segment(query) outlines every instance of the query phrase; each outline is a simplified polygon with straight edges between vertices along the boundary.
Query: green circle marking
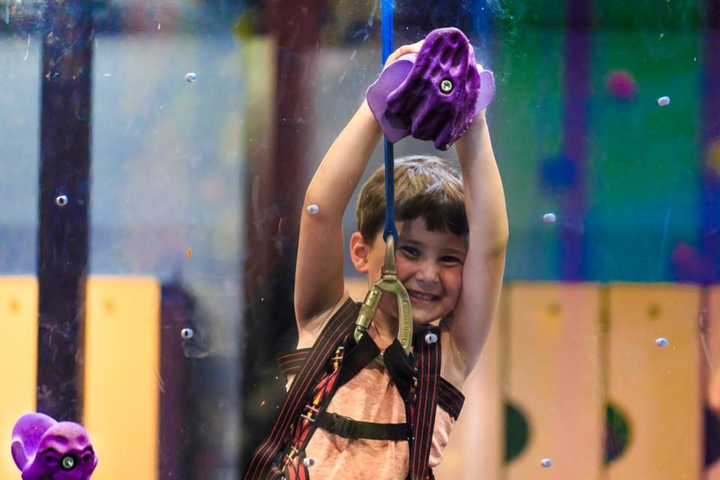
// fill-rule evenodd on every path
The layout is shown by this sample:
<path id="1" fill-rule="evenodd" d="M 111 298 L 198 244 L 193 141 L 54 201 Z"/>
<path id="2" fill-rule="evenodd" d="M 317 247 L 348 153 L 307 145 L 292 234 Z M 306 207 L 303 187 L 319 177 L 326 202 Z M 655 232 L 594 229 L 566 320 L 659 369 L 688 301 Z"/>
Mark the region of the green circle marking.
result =
<path id="1" fill-rule="evenodd" d="M 627 415 L 616 405 L 609 402 L 606 406 L 605 454 L 604 464 L 607 465 L 614 462 L 625 453 L 632 438 L 632 429 Z"/>
<path id="2" fill-rule="evenodd" d="M 529 443 L 531 432 L 531 428 L 526 414 L 516 405 L 509 401 L 505 402 L 505 449 L 504 460 L 506 464 L 512 463 L 515 459 L 519 457 L 527 447 Z"/>

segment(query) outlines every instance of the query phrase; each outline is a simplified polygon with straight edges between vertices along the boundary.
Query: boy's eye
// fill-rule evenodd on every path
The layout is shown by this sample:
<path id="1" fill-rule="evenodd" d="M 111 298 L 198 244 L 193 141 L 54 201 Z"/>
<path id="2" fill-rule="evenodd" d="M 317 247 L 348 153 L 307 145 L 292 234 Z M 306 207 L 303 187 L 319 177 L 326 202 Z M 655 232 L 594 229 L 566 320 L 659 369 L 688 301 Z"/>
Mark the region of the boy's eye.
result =
<path id="1" fill-rule="evenodd" d="M 451 256 L 445 256 L 441 258 L 441 262 L 445 264 L 452 265 L 461 265 L 463 264 L 463 260 L 457 257 Z"/>
<path id="2" fill-rule="evenodd" d="M 415 258 L 419 257 L 420 253 L 419 249 L 416 248 L 411 246 L 401 246 L 400 250 L 406 256 L 410 258 Z"/>

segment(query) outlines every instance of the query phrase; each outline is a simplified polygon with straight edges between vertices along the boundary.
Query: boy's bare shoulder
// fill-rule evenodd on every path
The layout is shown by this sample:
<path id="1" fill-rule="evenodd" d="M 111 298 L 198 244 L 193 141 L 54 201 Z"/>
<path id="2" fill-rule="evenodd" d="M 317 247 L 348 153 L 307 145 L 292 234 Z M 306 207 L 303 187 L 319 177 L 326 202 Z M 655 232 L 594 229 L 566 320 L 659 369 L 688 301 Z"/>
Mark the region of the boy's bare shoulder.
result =
<path id="1" fill-rule="evenodd" d="M 313 346 L 317 338 L 320 334 L 327 323 L 350 297 L 346 288 L 345 291 L 339 301 L 328 309 L 308 319 L 302 319 L 297 321 L 298 335 L 298 349 L 303 348 L 309 348 Z"/>

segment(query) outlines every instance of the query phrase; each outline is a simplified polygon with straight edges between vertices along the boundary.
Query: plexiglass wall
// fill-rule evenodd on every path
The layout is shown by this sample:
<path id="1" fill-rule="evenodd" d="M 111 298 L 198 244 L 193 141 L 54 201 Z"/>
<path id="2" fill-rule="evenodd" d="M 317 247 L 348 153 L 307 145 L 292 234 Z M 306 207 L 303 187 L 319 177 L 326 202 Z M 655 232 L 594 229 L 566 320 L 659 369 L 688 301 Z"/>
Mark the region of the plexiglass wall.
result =
<path id="1" fill-rule="evenodd" d="M 394 46 L 417 42 L 436 27 L 456 26 L 469 36 L 479 63 L 494 72 L 498 90 L 487 119 L 505 191 L 510 228 L 504 286 L 495 321 L 479 362 L 464 384 L 465 405 L 435 475 L 439 479 L 720 479 L 720 376 L 714 376 L 720 357 L 720 207 L 720 0 L 417 1 L 289 0 L 3 0 L 0 9 L 0 359 L 0 480 L 21 478 L 10 451 L 13 427 L 22 414 L 36 411 L 86 426 L 100 461 L 93 479 L 240 479 L 252 453 L 269 432 L 285 396 L 285 379 L 275 360 L 298 344 L 292 298 L 300 216 L 306 187 L 327 149 L 364 99 L 381 68 L 381 4 L 394 8 Z M 395 155 L 432 154 L 456 162 L 455 151 L 437 152 L 431 143 L 407 138 L 395 145 Z M 344 273 L 359 301 L 366 283 L 347 258 Z M 343 220 L 346 240 L 355 229 L 354 196 Z M 380 144 L 364 177 L 383 163 Z"/>

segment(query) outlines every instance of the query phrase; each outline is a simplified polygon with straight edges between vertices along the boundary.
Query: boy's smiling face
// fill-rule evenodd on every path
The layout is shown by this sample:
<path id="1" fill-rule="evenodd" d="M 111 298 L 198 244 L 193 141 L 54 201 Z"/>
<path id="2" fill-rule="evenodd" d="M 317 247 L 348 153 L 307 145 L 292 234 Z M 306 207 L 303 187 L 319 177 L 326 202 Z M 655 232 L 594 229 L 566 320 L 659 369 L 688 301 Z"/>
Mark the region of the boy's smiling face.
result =
<path id="1" fill-rule="evenodd" d="M 424 218 L 396 223 L 401 238 L 396 246 L 396 263 L 398 276 L 408 292 L 411 300 L 414 324 L 426 324 L 449 315 L 456 307 L 461 292 L 463 265 L 467 251 L 466 237 L 448 232 L 428 231 Z M 376 282 L 381 276 L 385 252 L 383 233 L 379 232 L 371 245 L 367 245 L 361 238 L 353 240 L 351 251 L 356 269 L 362 273 L 367 273 L 371 283 Z M 397 308 L 395 300 L 391 295 L 383 295 L 378 309 L 392 318 L 397 318 Z"/>

